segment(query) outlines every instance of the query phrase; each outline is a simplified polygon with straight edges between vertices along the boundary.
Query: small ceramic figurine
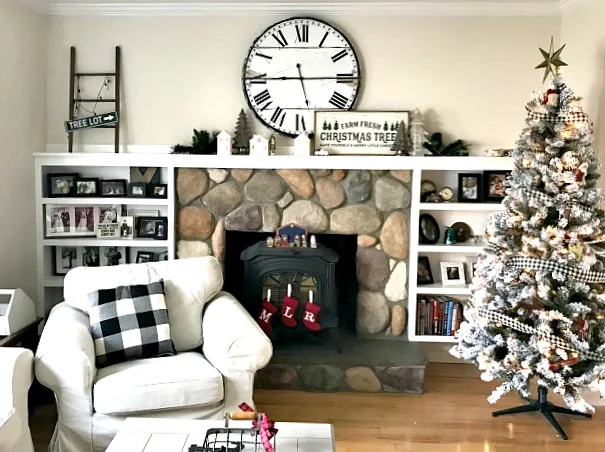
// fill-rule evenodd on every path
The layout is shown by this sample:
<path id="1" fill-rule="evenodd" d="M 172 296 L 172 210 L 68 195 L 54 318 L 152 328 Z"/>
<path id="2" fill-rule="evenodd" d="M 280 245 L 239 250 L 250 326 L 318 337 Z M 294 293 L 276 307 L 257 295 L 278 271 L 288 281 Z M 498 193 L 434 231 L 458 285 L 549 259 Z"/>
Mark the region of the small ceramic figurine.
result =
<path id="1" fill-rule="evenodd" d="M 313 248 L 317 248 L 317 244 L 316 237 L 315 235 L 311 235 L 310 238 L 310 247 Z"/>
<path id="2" fill-rule="evenodd" d="M 269 139 L 269 155 L 275 155 L 276 153 L 276 139 L 274 135 L 271 135 Z"/>
<path id="3" fill-rule="evenodd" d="M 301 245 L 301 239 L 300 235 L 296 234 L 294 240 L 294 246 L 296 247 L 300 247 Z"/>
<path id="4" fill-rule="evenodd" d="M 305 248 L 307 248 L 307 241 L 306 236 L 307 235 L 303 234 L 301 236 L 301 246 Z"/>
<path id="5" fill-rule="evenodd" d="M 266 246 L 269 248 L 273 248 L 274 246 L 274 241 L 273 237 L 267 237 L 266 240 Z"/>
<path id="6" fill-rule="evenodd" d="M 276 232 L 274 239 L 274 247 L 280 247 L 281 245 L 281 237 Z"/>
<path id="7" fill-rule="evenodd" d="M 283 247 L 287 247 L 290 246 L 289 239 L 287 234 L 282 234 L 281 240 L 281 244 Z"/>

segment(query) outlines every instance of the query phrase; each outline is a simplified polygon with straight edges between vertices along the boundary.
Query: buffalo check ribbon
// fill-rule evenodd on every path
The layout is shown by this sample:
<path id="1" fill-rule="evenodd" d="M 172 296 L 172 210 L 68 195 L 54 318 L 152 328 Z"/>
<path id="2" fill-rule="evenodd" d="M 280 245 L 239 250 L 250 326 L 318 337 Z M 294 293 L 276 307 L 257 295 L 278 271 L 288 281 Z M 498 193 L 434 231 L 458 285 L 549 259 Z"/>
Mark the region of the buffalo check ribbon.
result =
<path id="1" fill-rule="evenodd" d="M 262 444 L 264 448 L 265 452 L 273 452 L 273 447 L 270 440 L 274 437 L 278 430 L 274 428 L 274 421 L 268 417 L 265 413 L 261 413 L 261 417 L 260 426 L 259 426 L 257 421 L 253 421 L 253 427 L 258 428 Z M 248 404 L 244 402 L 237 406 L 243 411 L 246 412 L 254 412 L 255 410 L 248 405 Z"/>

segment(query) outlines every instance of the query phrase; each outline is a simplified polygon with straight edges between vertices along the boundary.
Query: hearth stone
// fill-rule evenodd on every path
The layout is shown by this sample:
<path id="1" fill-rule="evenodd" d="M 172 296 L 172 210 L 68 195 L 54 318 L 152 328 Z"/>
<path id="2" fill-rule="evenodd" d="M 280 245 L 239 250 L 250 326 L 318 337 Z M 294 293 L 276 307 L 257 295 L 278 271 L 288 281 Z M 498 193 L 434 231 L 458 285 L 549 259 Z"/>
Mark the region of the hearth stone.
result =
<path id="1" fill-rule="evenodd" d="M 284 211 L 283 214 L 282 225 L 287 225 L 291 223 L 296 224 L 312 233 L 322 232 L 328 229 L 329 221 L 325 212 L 319 205 L 312 201 L 304 200 L 298 200 L 289 205 Z"/>
<path id="2" fill-rule="evenodd" d="M 410 367 L 397 366 L 385 368 L 382 372 L 378 373 L 386 391 L 391 392 L 405 392 L 418 394 L 423 393 L 425 375 L 424 368 L 418 367 Z"/>
<path id="3" fill-rule="evenodd" d="M 348 174 L 343 183 L 345 191 L 347 195 L 347 200 L 351 203 L 360 203 L 365 201 L 370 197 L 371 181 L 371 173 L 367 171 L 351 170 Z"/>
<path id="4" fill-rule="evenodd" d="M 291 189 L 297 194 L 303 198 L 308 199 L 312 197 L 314 192 L 314 183 L 312 178 L 307 170 L 293 169 L 284 169 L 280 170 L 277 170 L 277 174 L 284 179 Z"/>
<path id="5" fill-rule="evenodd" d="M 382 176 L 387 173 L 387 170 L 371 170 L 371 173 L 377 176 Z"/>
<path id="6" fill-rule="evenodd" d="M 380 293 L 364 291 L 358 292 L 357 315 L 357 332 L 361 335 L 373 335 L 383 332 L 389 324 L 390 316 L 390 311 L 384 296 Z"/>
<path id="7" fill-rule="evenodd" d="M 278 227 L 279 227 L 281 218 L 280 213 L 275 204 L 271 203 L 269 204 L 264 204 L 262 207 L 262 230 L 265 232 L 275 232 Z"/>
<path id="8" fill-rule="evenodd" d="M 399 262 L 392 271 L 385 288 L 385 294 L 388 300 L 392 302 L 396 302 L 404 300 L 407 296 L 407 292 L 406 288 L 407 284 L 407 266 L 405 262 Z"/>
<path id="9" fill-rule="evenodd" d="M 205 242 L 199 241 L 195 241 L 179 240 L 177 247 L 177 256 L 181 259 L 207 256 L 212 254 L 209 246 Z"/>
<path id="10" fill-rule="evenodd" d="M 280 177 L 274 171 L 262 171 L 254 174 L 250 180 L 245 184 L 245 192 L 246 196 L 250 201 L 259 202 L 276 202 L 283 196 L 286 190 L 286 185 Z"/>
<path id="11" fill-rule="evenodd" d="M 225 216 L 235 209 L 242 201 L 243 197 L 239 189 L 239 185 L 235 182 L 231 181 L 218 185 L 207 193 L 203 198 L 203 202 L 206 207 L 216 215 Z"/>
<path id="12" fill-rule="evenodd" d="M 204 240 L 210 237 L 214 229 L 213 218 L 211 212 L 204 208 L 198 207 L 186 207 L 181 210 L 179 216 L 179 230 L 180 238 L 192 240 Z"/>
<path id="13" fill-rule="evenodd" d="M 384 222 L 380 238 L 381 243 L 384 250 L 391 257 L 404 260 L 408 258 L 408 227 L 405 215 L 400 211 L 394 211 Z"/>
<path id="14" fill-rule="evenodd" d="M 188 205 L 197 198 L 203 195 L 206 191 L 208 187 L 208 177 L 206 173 L 203 169 L 191 168 L 182 168 L 178 170 L 177 184 L 177 194 L 179 202 L 182 206 Z"/>
<path id="15" fill-rule="evenodd" d="M 280 208 L 284 208 L 288 206 L 293 200 L 294 199 L 293 195 L 290 192 L 286 192 L 282 198 L 277 202 L 277 204 Z"/>
<path id="16" fill-rule="evenodd" d="M 367 234 L 375 232 L 380 228 L 382 221 L 382 214 L 375 208 L 368 205 L 352 205 L 343 207 L 333 211 L 331 217 L 331 230 L 337 233 L 346 234 Z"/>
<path id="17" fill-rule="evenodd" d="M 346 383 L 354 392 L 368 392 L 373 393 L 382 391 L 382 385 L 372 370 L 367 367 L 351 367 L 345 371 Z"/>
<path id="18" fill-rule="evenodd" d="M 401 305 L 397 305 L 392 308 L 391 315 L 391 324 L 390 328 L 391 330 L 391 334 L 395 336 L 401 336 L 405 330 L 406 323 L 406 319 L 405 310 Z"/>
<path id="19" fill-rule="evenodd" d="M 316 178 L 319 178 L 328 176 L 331 174 L 332 170 L 326 169 L 315 169 L 317 170 L 312 170 L 310 171 L 312 175 Z"/>
<path id="20" fill-rule="evenodd" d="M 358 235 L 357 242 L 358 247 L 363 248 L 367 248 L 372 247 L 376 244 L 377 240 L 376 238 L 368 235 Z"/>
<path id="21" fill-rule="evenodd" d="M 388 260 L 384 252 L 371 248 L 362 248 L 357 250 L 357 277 L 360 284 L 363 288 L 372 291 L 377 291 L 384 287 L 386 281 L 389 276 L 389 271 Z"/>
<path id="22" fill-rule="evenodd" d="M 261 226 L 262 222 L 261 210 L 259 206 L 255 204 L 248 204 L 250 205 L 245 205 L 238 208 L 225 217 L 225 228 L 231 230 L 254 231 L 258 230 Z"/>
<path id="23" fill-rule="evenodd" d="M 339 183 L 330 179 L 323 178 L 316 181 L 316 189 L 320 202 L 324 208 L 329 210 L 338 207 L 344 203 L 345 199 L 345 194 L 344 190 Z"/>
<path id="24" fill-rule="evenodd" d="M 390 174 L 394 177 L 405 183 L 410 183 L 411 181 L 411 171 L 407 170 L 392 170 L 391 169 Z"/>
<path id="25" fill-rule="evenodd" d="M 340 181 L 346 178 L 348 171 L 346 170 L 341 169 L 337 169 L 332 171 L 332 178 L 337 181 Z"/>
<path id="26" fill-rule="evenodd" d="M 297 389 L 300 385 L 297 372 L 292 366 L 285 364 L 272 364 L 267 369 L 267 371 L 258 374 L 258 386 L 270 389 Z"/>
<path id="27" fill-rule="evenodd" d="M 231 172 L 232 177 L 238 182 L 240 183 L 244 183 L 248 181 L 254 171 L 251 169 L 233 169 Z"/>
<path id="28" fill-rule="evenodd" d="M 212 237 L 212 253 L 214 257 L 218 260 L 222 262 L 224 257 L 225 247 L 225 241 L 226 235 L 225 231 L 224 220 L 220 219 L 217 223 L 214 231 Z"/>
<path id="29" fill-rule="evenodd" d="M 299 373 L 300 381 L 303 389 L 314 391 L 334 391 L 343 384 L 344 378 L 344 374 L 342 370 L 335 366 L 325 365 L 311 365 L 302 368 Z"/>
<path id="30" fill-rule="evenodd" d="M 226 179 L 229 175 L 229 171 L 225 169 L 208 169 L 208 173 L 211 180 L 219 184 L 225 181 Z"/>
<path id="31" fill-rule="evenodd" d="M 409 208 L 411 197 L 409 190 L 399 182 L 393 179 L 382 177 L 377 180 L 375 187 L 375 200 L 377 208 L 382 211 L 387 212 L 398 209 Z"/>

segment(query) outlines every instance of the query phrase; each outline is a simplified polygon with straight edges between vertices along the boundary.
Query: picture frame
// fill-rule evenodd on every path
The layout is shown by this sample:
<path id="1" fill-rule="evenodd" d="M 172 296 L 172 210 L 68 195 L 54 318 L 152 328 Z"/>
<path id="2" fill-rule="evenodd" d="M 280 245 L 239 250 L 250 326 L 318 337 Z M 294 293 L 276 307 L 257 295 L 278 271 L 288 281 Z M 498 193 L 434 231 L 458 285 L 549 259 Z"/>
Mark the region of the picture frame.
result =
<path id="1" fill-rule="evenodd" d="M 97 216 L 96 211 L 97 209 L 93 206 L 74 206 L 74 235 L 95 236 L 97 231 L 97 224 L 95 220 Z"/>
<path id="2" fill-rule="evenodd" d="M 78 267 L 78 249 L 74 246 L 57 246 L 52 248 L 53 272 L 54 276 L 64 276 L 72 269 Z"/>
<path id="3" fill-rule="evenodd" d="M 168 236 L 168 225 L 167 221 L 162 221 L 164 222 L 158 222 L 156 225 L 156 231 L 153 238 L 156 240 L 167 240 Z"/>
<path id="4" fill-rule="evenodd" d="M 450 286 L 465 285 L 466 283 L 464 268 L 464 264 L 460 262 L 440 262 L 442 281 L 442 285 L 446 286 Z"/>
<path id="5" fill-rule="evenodd" d="M 88 206 L 64 205 L 49 205 L 45 205 L 45 237 L 50 238 L 57 237 L 96 236 L 97 232 L 97 225 L 98 207 Z"/>
<path id="6" fill-rule="evenodd" d="M 154 258 L 154 254 L 153 252 L 145 251 L 138 251 L 136 255 L 136 259 L 135 263 L 140 264 L 140 263 L 144 263 L 153 262 Z"/>
<path id="7" fill-rule="evenodd" d="M 424 285 L 433 284 L 434 281 L 430 265 L 429 258 L 425 256 L 418 256 L 417 277 L 417 285 Z"/>
<path id="8" fill-rule="evenodd" d="M 167 198 L 167 194 L 168 188 L 167 184 L 150 184 L 149 189 L 150 187 L 149 193 L 150 197 L 155 198 L 165 199 Z"/>
<path id="9" fill-rule="evenodd" d="M 476 268 L 478 261 L 477 257 L 473 256 L 467 256 L 466 259 L 467 272 L 469 281 L 470 282 L 474 279 L 476 271 Z"/>
<path id="10" fill-rule="evenodd" d="M 81 256 L 80 258 L 81 266 L 88 267 L 100 267 L 100 247 L 96 246 L 85 246 L 81 248 Z"/>
<path id="11" fill-rule="evenodd" d="M 119 234 L 120 238 L 132 239 L 134 236 L 134 217 L 130 216 L 123 216 L 118 219 L 119 230 Z"/>
<path id="12" fill-rule="evenodd" d="M 482 187 L 483 175 L 480 173 L 458 173 L 458 203 L 478 203 L 482 202 Z"/>
<path id="13" fill-rule="evenodd" d="M 419 238 L 420 244 L 435 244 L 439 241 L 440 235 L 440 229 L 438 224 L 434 217 L 429 214 L 422 214 L 419 218 Z"/>
<path id="14" fill-rule="evenodd" d="M 128 185 L 128 197 L 137 198 L 145 198 L 147 195 L 147 184 L 143 182 L 133 182 Z"/>
<path id="15" fill-rule="evenodd" d="M 411 112 L 406 110 L 396 111 L 364 111 L 342 110 L 316 110 L 314 118 L 314 150 L 322 150 L 334 155 L 397 155 L 391 149 L 396 137 L 398 124 L 402 121 L 408 126 Z"/>
<path id="16" fill-rule="evenodd" d="M 60 197 L 70 197 L 74 195 L 75 189 L 75 182 L 78 177 L 79 179 L 79 173 L 49 173 L 47 176 L 47 197 L 51 198 Z"/>
<path id="17" fill-rule="evenodd" d="M 167 217 L 137 217 L 137 236 L 143 238 L 155 238 L 156 235 L 157 225 L 163 223 L 167 223 Z"/>
<path id="18" fill-rule="evenodd" d="M 108 247 L 100 247 L 100 251 L 99 253 L 101 266 L 109 266 L 122 265 L 126 263 L 126 257 L 127 255 L 125 247 L 118 247 L 114 246 Z"/>
<path id="19" fill-rule="evenodd" d="M 127 193 L 127 181 L 123 179 L 114 179 L 110 180 L 100 180 L 100 195 L 103 197 L 125 197 Z"/>
<path id="20" fill-rule="evenodd" d="M 107 239 L 116 238 L 120 238 L 120 233 L 118 221 L 121 213 L 121 207 L 118 205 L 110 205 L 106 206 L 98 206 L 97 225 L 97 237 Z"/>
<path id="21" fill-rule="evenodd" d="M 75 187 L 74 196 L 79 197 L 98 197 L 99 183 L 99 178 L 75 178 Z"/>
<path id="22" fill-rule="evenodd" d="M 483 197 L 485 202 L 494 203 L 501 203 L 506 195 L 506 180 L 511 171 L 509 170 L 491 170 L 489 171 L 484 171 L 483 176 Z"/>

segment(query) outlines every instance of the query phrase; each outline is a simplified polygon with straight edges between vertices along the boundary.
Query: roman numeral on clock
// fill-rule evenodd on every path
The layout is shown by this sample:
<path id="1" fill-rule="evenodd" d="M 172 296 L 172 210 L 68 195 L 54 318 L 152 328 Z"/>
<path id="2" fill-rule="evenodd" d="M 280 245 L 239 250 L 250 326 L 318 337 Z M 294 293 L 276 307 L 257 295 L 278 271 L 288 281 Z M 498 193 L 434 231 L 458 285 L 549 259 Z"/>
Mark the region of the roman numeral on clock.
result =
<path id="1" fill-rule="evenodd" d="M 331 98 L 330 97 L 329 103 L 336 107 L 341 109 L 345 108 L 347 103 L 349 99 L 337 92 L 334 92 L 334 93 Z"/>
<path id="2" fill-rule="evenodd" d="M 278 29 L 277 33 L 272 35 L 272 36 L 278 43 L 281 47 L 284 47 L 288 45 L 288 42 L 285 37 L 282 31 Z"/>
<path id="3" fill-rule="evenodd" d="M 347 55 L 347 51 L 345 50 L 341 50 L 341 51 L 331 57 L 332 61 L 335 62 L 336 62 L 343 58 Z"/>
<path id="4" fill-rule="evenodd" d="M 281 119 L 279 124 L 281 128 L 281 125 L 282 127 L 285 119 L 286 113 L 286 112 L 281 109 L 280 107 L 276 107 L 275 111 L 271 117 L 271 122 L 276 123 L 280 117 L 281 114 Z"/>
<path id="5" fill-rule="evenodd" d="M 267 59 L 267 60 L 271 60 L 274 58 L 271 56 L 260 53 L 256 53 L 256 56 Z"/>
<path id="6" fill-rule="evenodd" d="M 337 83 L 349 83 L 353 82 L 353 73 L 338 73 L 337 76 Z"/>
<path id="7" fill-rule="evenodd" d="M 301 129 L 302 126 L 302 131 L 306 131 L 304 116 L 300 116 L 299 114 L 296 114 L 296 123 L 295 121 L 297 131 Z"/>
<path id="8" fill-rule="evenodd" d="M 307 25 L 295 25 L 297 37 L 297 42 L 308 42 L 309 30 L 309 26 Z"/>
<path id="9" fill-rule="evenodd" d="M 257 105 L 259 105 L 271 99 L 270 93 L 266 88 L 265 90 L 261 92 L 254 96 L 254 100 Z"/>
<path id="10" fill-rule="evenodd" d="M 330 33 L 326 32 L 325 33 L 319 44 L 319 47 L 322 47 L 329 34 Z"/>

